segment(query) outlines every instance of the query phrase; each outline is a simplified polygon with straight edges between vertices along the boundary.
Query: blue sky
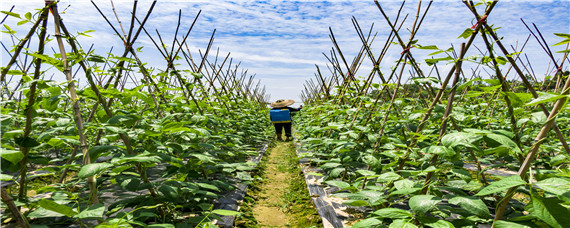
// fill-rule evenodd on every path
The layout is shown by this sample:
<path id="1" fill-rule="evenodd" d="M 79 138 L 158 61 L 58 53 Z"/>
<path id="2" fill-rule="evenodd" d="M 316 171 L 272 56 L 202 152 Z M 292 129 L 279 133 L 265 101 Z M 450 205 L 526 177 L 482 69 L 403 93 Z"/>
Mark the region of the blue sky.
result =
<path id="1" fill-rule="evenodd" d="M 213 30 L 217 29 L 213 49 L 220 48 L 220 56 L 225 56 L 229 51 L 235 62 L 241 62 L 241 68 L 256 76 L 266 88 L 272 99 L 291 98 L 300 101 L 299 95 L 305 81 L 314 77 L 316 63 L 324 74 L 331 75 L 325 67 L 328 62 L 322 53 L 329 53 L 333 46 L 328 36 L 329 25 L 349 63 L 361 48 L 361 42 L 351 22 L 352 16 L 356 17 L 362 29 L 367 32 L 373 22 L 377 36 L 371 50 L 377 56 L 387 38 L 389 27 L 372 0 L 337 1 L 158 1 L 146 27 L 156 39 L 156 28 L 169 45 L 172 41 L 179 10 L 182 10 L 181 34 L 186 32 L 200 8 L 202 12 L 187 41 L 193 56 L 198 56 L 198 50 L 205 50 Z M 520 47 L 529 34 L 520 19 L 536 24 L 550 45 L 562 41 L 552 33 L 570 33 L 570 1 L 500 1 L 488 19 L 489 23 L 501 28 L 498 32 L 506 46 Z M 457 47 L 466 40 L 456 38 L 474 23 L 472 13 L 459 1 L 436 1 L 432 5 L 416 37 L 420 45 L 436 45 L 440 48 Z M 102 55 L 114 46 L 114 54 L 120 55 L 122 44 L 90 2 L 62 0 L 59 4 L 60 11 L 66 9 L 62 17 L 69 30 L 73 32 L 96 30 L 90 37 L 80 37 L 79 41 L 86 50 L 93 43 L 95 51 Z M 535 40 L 531 38 L 524 50 L 531 62 L 537 77 L 542 78 L 548 72 L 549 60 Z M 134 47 L 144 46 L 141 60 L 160 69 L 166 65 L 145 33 L 141 35 Z M 6 11 L 15 4 L 14 12 L 22 14 L 42 6 L 44 1 L 34 0 L 2 1 L 1 10 Z M 114 0 L 114 4 L 123 26 L 128 27 L 133 1 Z M 399 46 L 393 45 L 381 65 L 387 73 L 402 50 Z M 418 1 L 409 1 L 404 6 L 403 15 L 409 14 L 404 28 L 410 28 L 418 5 Z M 381 1 L 382 6 L 390 18 L 394 20 L 401 1 Z M 111 9 L 110 1 L 95 1 L 116 26 L 116 20 Z M 10 18 L 4 23 L 18 31 L 17 36 L 23 37 L 30 25 L 16 26 L 17 20 Z M 140 0 L 138 5 L 137 16 L 142 18 L 152 2 Z M 432 50 L 412 49 L 412 53 L 418 61 L 423 60 Z M 370 61 L 366 59 L 356 76 L 366 76 L 370 71 Z M 13 45 L 10 37 L 2 33 L 2 42 L 8 46 Z M 3 67 L 9 58 L 4 51 L 1 58 Z M 484 49 L 481 38 L 477 38 L 476 47 Z M 476 48 L 471 48 L 467 55 L 480 54 Z M 409 33 L 404 30 L 401 34 L 404 40 L 408 41 Z M 441 64 L 440 71 L 445 72 L 450 66 Z M 55 75 L 54 80 L 64 80 L 63 75 Z M 556 46 L 553 51 L 563 50 L 564 46 Z M 427 7 L 427 1 L 423 1 L 422 8 Z M 472 72 L 467 64 L 465 72 Z M 481 76 L 487 75 L 486 71 L 480 71 Z M 479 8 L 479 14 L 485 9 Z M 53 33 L 53 26 L 48 32 Z M 563 55 L 557 54 L 558 59 Z"/>

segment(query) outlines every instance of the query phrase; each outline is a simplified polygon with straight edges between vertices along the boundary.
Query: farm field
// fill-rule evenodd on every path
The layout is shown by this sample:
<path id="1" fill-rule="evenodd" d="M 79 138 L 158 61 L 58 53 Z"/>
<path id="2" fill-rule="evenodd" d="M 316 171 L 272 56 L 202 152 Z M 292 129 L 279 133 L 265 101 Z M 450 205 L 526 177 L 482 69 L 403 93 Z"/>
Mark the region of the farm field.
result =
<path id="1" fill-rule="evenodd" d="M 429 13 L 440 10 L 437 3 L 423 1 L 388 3 L 369 1 L 376 14 L 376 24 L 367 25 L 348 14 L 357 43 L 355 51 L 343 46 L 345 34 L 338 34 L 331 26 L 326 30 L 332 48 L 322 51 L 324 65 L 316 63 L 313 75 L 299 83 L 302 108 L 293 118 L 294 140 L 286 143 L 277 138 L 269 117 L 270 104 L 277 99 L 257 75 L 243 68 L 239 60 L 222 53 L 213 44 L 217 29 L 208 32 L 206 45 L 195 51 L 191 32 L 202 19 L 200 10 L 187 21 L 182 19 L 183 11 L 172 17 L 171 26 L 156 29 L 147 27 L 154 11 L 164 10 L 158 1 L 141 4 L 135 1 L 129 14 L 119 16 L 113 4 L 110 11 L 99 7 L 105 3 L 92 2 L 93 11 L 99 14 L 100 26 L 113 31 L 113 38 L 124 45 L 99 52 L 79 41 L 99 31 L 68 31 L 66 8 L 57 2 L 45 1 L 30 13 L 2 7 L 2 43 L 4 50 L 0 79 L 1 175 L 1 227 L 505 227 L 570 227 L 570 106 L 568 102 L 570 91 L 570 35 L 567 27 L 546 35 L 540 25 L 522 20 L 516 22 L 524 25 L 525 39 L 511 43 L 502 33 L 509 24 L 494 19 L 495 13 L 503 12 L 499 1 L 460 1 L 455 5 L 465 12 L 464 20 L 469 26 L 453 32 L 455 38 L 444 42 L 419 39 L 425 24 L 438 19 Z M 534 65 L 536 53 L 526 54 L 533 44 L 545 57 L 546 65 Z M 161 29 L 175 30 L 173 37 L 160 34 Z M 385 33 L 376 32 L 380 23 Z M 542 76 L 535 68 L 548 72 Z"/>

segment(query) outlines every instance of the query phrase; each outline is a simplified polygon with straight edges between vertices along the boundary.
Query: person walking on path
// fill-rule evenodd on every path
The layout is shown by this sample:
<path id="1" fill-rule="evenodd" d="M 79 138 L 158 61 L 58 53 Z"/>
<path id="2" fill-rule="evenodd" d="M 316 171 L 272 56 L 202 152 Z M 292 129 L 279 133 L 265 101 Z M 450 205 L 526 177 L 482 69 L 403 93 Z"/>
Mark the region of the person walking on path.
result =
<path id="1" fill-rule="evenodd" d="M 284 140 L 288 141 L 292 140 L 292 135 L 291 131 L 292 127 L 292 116 L 296 114 L 294 113 L 300 110 L 300 109 L 289 107 L 288 106 L 293 104 L 295 100 L 288 99 L 284 100 L 280 99 L 270 104 L 272 108 L 270 111 L 270 118 L 275 128 L 277 137 L 278 140 L 282 140 L 282 132 L 284 127 L 286 139 Z"/>

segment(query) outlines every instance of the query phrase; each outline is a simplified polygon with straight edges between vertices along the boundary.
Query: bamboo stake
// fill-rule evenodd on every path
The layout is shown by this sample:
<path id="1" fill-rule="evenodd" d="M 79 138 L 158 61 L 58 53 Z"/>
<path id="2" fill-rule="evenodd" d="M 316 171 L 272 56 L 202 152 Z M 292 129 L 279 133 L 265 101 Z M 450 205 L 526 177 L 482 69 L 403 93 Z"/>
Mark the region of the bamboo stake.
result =
<path id="1" fill-rule="evenodd" d="M 68 87 L 73 105 L 74 117 L 79 137 L 80 145 L 81 150 L 84 157 L 83 160 L 83 164 L 86 165 L 91 163 L 89 154 L 88 153 L 88 145 L 85 136 L 83 132 L 83 120 L 81 114 L 81 106 L 79 102 L 79 99 L 75 90 L 75 85 L 71 73 L 71 68 L 68 63 L 63 41 L 62 36 L 60 32 L 60 18 L 57 9 L 57 4 L 54 4 L 50 7 L 54 17 L 55 33 L 56 38 L 61 55 L 62 60 L 64 68 L 64 73 L 68 81 Z M 96 180 L 95 176 L 87 177 L 87 181 L 90 191 L 90 204 L 96 204 L 99 202 L 97 194 Z"/>

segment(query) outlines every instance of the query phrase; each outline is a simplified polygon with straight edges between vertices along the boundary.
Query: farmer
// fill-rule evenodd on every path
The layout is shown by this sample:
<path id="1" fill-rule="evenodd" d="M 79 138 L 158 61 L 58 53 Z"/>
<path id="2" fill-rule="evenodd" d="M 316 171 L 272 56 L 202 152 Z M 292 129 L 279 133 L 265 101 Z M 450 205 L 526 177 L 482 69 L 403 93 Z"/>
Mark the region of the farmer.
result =
<path id="1" fill-rule="evenodd" d="M 291 116 L 296 112 L 300 110 L 295 108 L 289 107 L 288 106 L 293 104 L 295 100 L 288 99 L 286 100 L 280 99 L 270 104 L 272 108 L 270 111 L 270 118 L 275 127 L 277 138 L 278 140 L 282 140 L 282 130 L 284 127 L 285 131 L 286 141 L 292 140 L 292 135 L 291 131 L 292 125 L 292 121 Z"/>

